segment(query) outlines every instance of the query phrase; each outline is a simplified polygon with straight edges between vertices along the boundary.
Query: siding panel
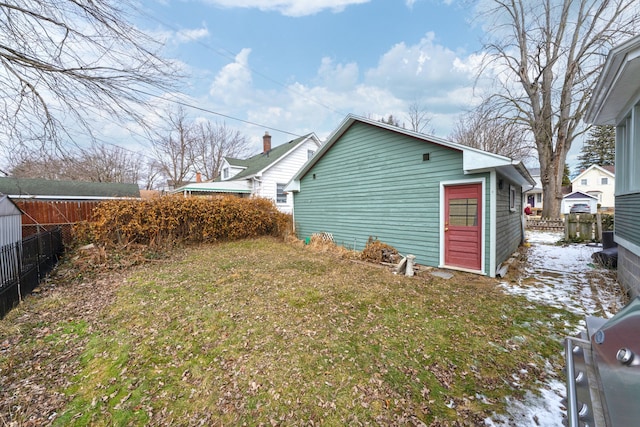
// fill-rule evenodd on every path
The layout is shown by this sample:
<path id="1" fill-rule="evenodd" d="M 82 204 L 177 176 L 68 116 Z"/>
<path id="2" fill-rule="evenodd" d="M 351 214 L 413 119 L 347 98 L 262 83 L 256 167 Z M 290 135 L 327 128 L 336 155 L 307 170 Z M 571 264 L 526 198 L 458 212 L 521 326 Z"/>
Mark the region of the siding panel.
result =
<path id="1" fill-rule="evenodd" d="M 499 189 L 496 185 L 496 223 L 498 226 L 496 228 L 496 266 L 507 259 L 517 250 L 522 239 L 522 220 L 523 210 L 521 194 L 521 187 L 511 182 L 504 177 L 498 175 L 497 180 L 503 179 L 503 188 Z M 515 187 L 516 192 L 515 211 L 510 211 L 510 186 Z M 520 239 L 516 238 L 520 235 Z"/>
<path id="2" fill-rule="evenodd" d="M 301 180 L 300 185 L 301 191 L 295 195 L 295 218 L 298 235 L 303 239 L 317 232 L 331 232 L 337 243 L 351 249 L 362 250 L 367 240 L 371 236 L 391 245 L 405 255 L 410 253 L 416 255 L 416 262 L 437 267 L 439 260 L 439 249 L 440 181 L 468 179 L 478 176 L 462 174 L 462 153 L 456 150 L 423 141 L 363 123 L 354 123 Z M 423 161 L 423 153 L 430 153 L 430 161 Z"/>
<path id="3" fill-rule="evenodd" d="M 620 236 L 628 241 L 640 246 L 640 221 L 638 221 L 638 215 L 640 212 L 640 193 L 634 193 L 632 194 L 627 194 L 616 197 L 615 208 L 615 234 Z"/>

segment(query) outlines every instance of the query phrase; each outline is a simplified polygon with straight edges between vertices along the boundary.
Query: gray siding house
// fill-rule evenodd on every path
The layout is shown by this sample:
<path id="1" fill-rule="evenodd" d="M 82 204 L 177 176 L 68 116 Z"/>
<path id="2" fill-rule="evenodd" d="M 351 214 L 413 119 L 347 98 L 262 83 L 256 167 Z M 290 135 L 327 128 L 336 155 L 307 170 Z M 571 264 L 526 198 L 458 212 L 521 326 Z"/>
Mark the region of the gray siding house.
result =
<path id="1" fill-rule="evenodd" d="M 616 125 L 615 204 L 615 222 L 614 239 L 618 246 L 618 282 L 633 296 L 640 295 L 640 222 L 637 217 L 640 212 L 640 36 L 637 36 L 611 50 L 593 93 L 585 118 L 588 123 L 600 125 Z"/>
<path id="2" fill-rule="evenodd" d="M 294 222 L 298 237 L 305 239 L 315 233 L 331 233 L 336 244 L 362 251 L 370 236 L 391 245 L 404 255 L 413 254 L 419 264 L 460 270 L 494 276 L 500 264 L 514 252 L 523 240 L 523 191 L 532 187 L 535 183 L 521 162 L 437 138 L 357 116 L 349 115 L 315 155 L 297 174 L 285 189 L 294 195 Z"/>

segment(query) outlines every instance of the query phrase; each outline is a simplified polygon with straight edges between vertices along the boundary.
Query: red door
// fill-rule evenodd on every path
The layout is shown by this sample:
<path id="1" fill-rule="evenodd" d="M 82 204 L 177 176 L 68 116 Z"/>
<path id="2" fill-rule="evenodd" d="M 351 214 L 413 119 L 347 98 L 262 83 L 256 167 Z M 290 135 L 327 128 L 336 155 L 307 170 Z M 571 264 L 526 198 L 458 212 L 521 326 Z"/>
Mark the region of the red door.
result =
<path id="1" fill-rule="evenodd" d="M 445 217 L 444 232 L 445 242 L 444 246 L 445 258 L 445 265 L 449 266 L 475 270 L 481 270 L 481 259 L 482 229 L 481 225 L 482 211 L 482 184 L 470 184 L 445 186 Z"/>

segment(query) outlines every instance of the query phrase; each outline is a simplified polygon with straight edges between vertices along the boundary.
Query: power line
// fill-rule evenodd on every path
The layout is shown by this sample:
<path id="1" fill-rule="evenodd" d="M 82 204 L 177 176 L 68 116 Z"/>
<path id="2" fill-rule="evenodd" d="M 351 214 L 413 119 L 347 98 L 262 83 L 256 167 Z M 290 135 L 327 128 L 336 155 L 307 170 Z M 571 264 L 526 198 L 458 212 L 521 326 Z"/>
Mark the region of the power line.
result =
<path id="1" fill-rule="evenodd" d="M 172 98 L 168 98 L 145 91 L 141 89 L 132 89 L 132 90 L 142 94 L 156 98 L 160 98 L 174 103 L 180 105 L 193 109 L 212 114 L 255 126 L 261 127 L 270 130 L 298 137 L 302 135 L 295 133 L 247 120 L 236 117 L 218 112 L 202 107 L 194 105 L 178 99 Z"/>
<path id="2" fill-rule="evenodd" d="M 245 64 L 237 63 L 242 67 L 266 80 L 271 82 L 291 92 L 332 112 L 343 116 L 347 114 L 326 104 L 308 96 L 273 78 Z M 196 38 L 195 42 L 208 50 L 213 52 L 218 55 L 231 60 L 235 61 L 237 54 L 223 47 L 216 49 Z M 146 11 L 141 9 L 138 9 L 140 13 L 161 25 L 176 32 L 180 32 L 180 29 L 160 19 Z"/>

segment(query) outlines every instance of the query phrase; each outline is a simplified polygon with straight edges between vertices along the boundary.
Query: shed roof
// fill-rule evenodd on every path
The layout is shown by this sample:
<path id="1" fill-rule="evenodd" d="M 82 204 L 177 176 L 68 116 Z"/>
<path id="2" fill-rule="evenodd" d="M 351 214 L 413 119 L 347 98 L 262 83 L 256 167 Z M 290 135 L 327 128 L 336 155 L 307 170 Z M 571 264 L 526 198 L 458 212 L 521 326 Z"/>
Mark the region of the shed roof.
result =
<path id="1" fill-rule="evenodd" d="M 15 215 L 20 217 L 22 214 L 21 210 L 15 204 L 7 195 L 0 194 L 0 217 L 5 216 L 11 216 Z"/>
<path id="2" fill-rule="evenodd" d="M 487 152 L 433 136 L 420 133 L 355 115 L 349 114 L 323 145 L 318 152 L 296 175 L 287 188 L 288 191 L 299 191 L 299 187 L 296 183 L 306 175 L 311 169 L 355 122 L 360 122 L 409 136 L 427 142 L 447 147 L 463 152 L 463 168 L 465 172 L 478 173 L 494 169 L 524 187 L 529 186 L 533 187 L 535 182 L 521 161 L 516 161 L 507 157 Z"/>
<path id="3" fill-rule="evenodd" d="M 0 192 L 8 195 L 14 198 L 40 198 L 63 199 L 89 199 L 112 198 L 136 198 L 140 197 L 140 192 L 137 184 L 72 181 L 61 181 L 41 179 L 6 177 L 0 178 Z"/>

